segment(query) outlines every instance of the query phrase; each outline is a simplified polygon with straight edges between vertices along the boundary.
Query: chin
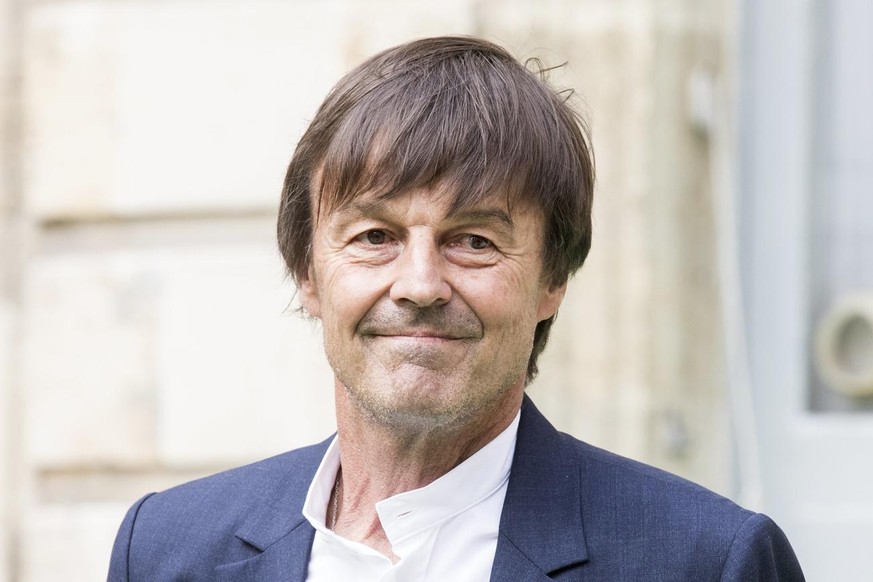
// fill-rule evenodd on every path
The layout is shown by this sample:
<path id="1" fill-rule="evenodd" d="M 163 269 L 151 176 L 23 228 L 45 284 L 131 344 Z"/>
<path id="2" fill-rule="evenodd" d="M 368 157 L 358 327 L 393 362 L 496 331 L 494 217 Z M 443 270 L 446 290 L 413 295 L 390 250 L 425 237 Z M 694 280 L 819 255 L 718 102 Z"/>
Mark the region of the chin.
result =
<path id="1" fill-rule="evenodd" d="M 346 391 L 352 404 L 380 424 L 400 429 L 420 431 L 461 425 L 472 416 L 473 402 L 457 387 L 466 385 L 446 378 L 444 373 L 439 375 L 438 382 L 432 377 L 435 372 L 428 371 L 387 382 L 384 377 L 375 389 L 362 390 L 347 386 Z"/>

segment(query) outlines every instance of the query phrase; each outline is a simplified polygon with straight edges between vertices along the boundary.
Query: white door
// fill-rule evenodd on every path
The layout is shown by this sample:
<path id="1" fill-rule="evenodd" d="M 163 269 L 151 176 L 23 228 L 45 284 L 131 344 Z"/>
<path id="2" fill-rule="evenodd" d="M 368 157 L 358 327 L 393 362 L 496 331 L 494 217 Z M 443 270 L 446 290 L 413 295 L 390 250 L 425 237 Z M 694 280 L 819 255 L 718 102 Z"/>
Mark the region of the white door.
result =
<path id="1" fill-rule="evenodd" d="M 850 295 L 873 297 L 873 3 L 868 0 L 783 0 L 771 1 L 747 0 L 743 3 L 738 118 L 740 250 L 749 356 L 761 465 L 764 507 L 787 531 L 809 580 L 838 581 L 873 580 L 873 396 L 846 396 L 820 375 L 815 359 L 815 335 L 829 310 Z M 858 318 L 835 336 L 836 362 L 861 375 L 873 372 L 873 326 Z"/>

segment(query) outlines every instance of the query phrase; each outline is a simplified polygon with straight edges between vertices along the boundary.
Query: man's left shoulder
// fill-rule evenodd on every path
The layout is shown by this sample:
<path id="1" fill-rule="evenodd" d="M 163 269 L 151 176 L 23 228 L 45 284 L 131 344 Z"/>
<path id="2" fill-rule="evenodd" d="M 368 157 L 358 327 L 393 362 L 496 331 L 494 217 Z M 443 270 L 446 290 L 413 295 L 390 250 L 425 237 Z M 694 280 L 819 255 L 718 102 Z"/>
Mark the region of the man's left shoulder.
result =
<path id="1" fill-rule="evenodd" d="M 561 432 L 561 438 L 566 450 L 571 451 L 577 462 L 580 472 L 582 495 L 590 498 L 605 495 L 626 507 L 638 508 L 645 505 L 651 511 L 664 510 L 680 517 L 693 516 L 700 519 L 711 518 L 718 521 L 743 521 L 751 516 L 752 512 L 741 507 L 731 500 L 700 485 L 670 472 L 596 447 Z"/>
<path id="2" fill-rule="evenodd" d="M 584 523 L 590 551 L 620 545 L 625 552 L 635 553 L 657 562 L 652 552 L 671 552 L 675 565 L 688 558 L 687 568 L 708 563 L 713 567 L 710 572 L 720 571 L 722 579 L 737 580 L 803 579 L 796 557 L 783 531 L 768 516 L 745 509 L 729 499 L 693 482 L 663 470 L 598 448 L 562 433 L 565 450 L 571 451 L 578 464 Z"/>

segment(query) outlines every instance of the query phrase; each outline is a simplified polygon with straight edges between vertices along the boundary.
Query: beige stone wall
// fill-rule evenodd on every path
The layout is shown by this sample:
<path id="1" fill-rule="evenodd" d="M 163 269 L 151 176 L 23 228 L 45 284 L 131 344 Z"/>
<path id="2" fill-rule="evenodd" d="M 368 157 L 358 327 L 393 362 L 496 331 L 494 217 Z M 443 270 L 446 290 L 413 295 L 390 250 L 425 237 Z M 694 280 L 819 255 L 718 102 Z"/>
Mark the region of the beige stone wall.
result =
<path id="1" fill-rule="evenodd" d="M 550 63 L 568 61 L 568 66 L 551 74 L 558 85 L 577 88 L 591 116 L 598 170 L 594 244 L 591 257 L 570 288 L 533 394 L 548 407 L 551 417 L 566 430 L 611 449 L 681 473 L 727 493 L 728 468 L 727 411 L 722 368 L 723 353 L 718 303 L 712 176 L 715 152 L 694 111 L 709 104 L 692 102 L 689 85 L 693 79 L 712 84 L 715 98 L 728 74 L 726 13 L 720 2 L 626 0 L 614 2 L 582 2 L 558 0 L 537 3 L 493 1 L 481 3 L 482 32 L 515 48 L 518 54 L 537 54 Z"/>
<path id="2" fill-rule="evenodd" d="M 13 246 L 16 240 L 15 224 L 17 205 L 15 194 L 15 129 L 14 114 L 17 102 L 15 59 L 17 42 L 14 26 L 15 7 L 12 0 L 0 0 L 0 582 L 11 582 L 13 574 L 17 516 L 15 506 L 17 489 L 15 479 L 19 456 L 16 439 L 18 432 L 14 374 L 16 361 L 15 340 L 17 309 L 17 297 L 18 261 Z"/>
<path id="3" fill-rule="evenodd" d="M 599 172 L 595 247 L 589 262 L 573 284 L 532 394 L 558 425 L 595 443 L 662 465 L 724 490 L 727 463 L 718 306 L 715 293 L 709 144 L 689 118 L 688 80 L 696 70 L 722 75 L 725 27 L 719 2 L 580 1 L 462 0 L 427 2 L 331 0 L 327 2 L 148 0 L 0 1 L 0 10 L 17 15 L 16 35 L 0 34 L 0 50 L 13 45 L 21 59 L 0 65 L 0 98 L 20 100 L 20 116 L 6 115 L 22 128 L 0 139 L 0 217 L 17 251 L 0 255 L 0 419 L 0 445 L 6 450 L 0 470 L 0 581 L 30 582 L 103 579 L 114 533 L 127 506 L 143 493 L 320 439 L 333 430 L 330 373 L 321 355 L 318 329 L 289 310 L 292 294 L 273 244 L 273 218 L 283 171 L 297 138 L 331 84 L 362 57 L 403 40 L 430 34 L 479 33 L 504 44 L 520 56 L 537 55 L 549 63 L 571 62 L 552 78 L 579 90 L 592 113 Z"/>

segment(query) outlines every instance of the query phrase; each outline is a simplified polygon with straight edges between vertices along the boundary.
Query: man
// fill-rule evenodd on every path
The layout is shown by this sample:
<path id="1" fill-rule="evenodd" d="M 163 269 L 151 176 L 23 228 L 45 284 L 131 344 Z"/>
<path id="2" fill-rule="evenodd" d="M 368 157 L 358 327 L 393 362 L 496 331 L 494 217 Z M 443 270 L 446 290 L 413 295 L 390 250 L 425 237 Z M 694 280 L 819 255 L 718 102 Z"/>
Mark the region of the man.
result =
<path id="1" fill-rule="evenodd" d="M 326 99 L 297 148 L 286 177 L 278 223 L 279 245 L 306 313 L 322 322 L 326 355 L 335 373 L 337 436 L 319 444 L 143 498 L 128 512 L 117 538 L 109 574 L 110 581 L 214 580 L 218 581 L 459 580 L 802 580 L 802 574 L 789 544 L 775 523 L 682 479 L 595 448 L 555 431 L 524 394 L 572 273 L 582 265 L 590 246 L 593 166 L 588 139 L 563 99 L 498 46 L 477 39 L 452 37 L 419 40 L 378 54 L 344 77 Z"/>

